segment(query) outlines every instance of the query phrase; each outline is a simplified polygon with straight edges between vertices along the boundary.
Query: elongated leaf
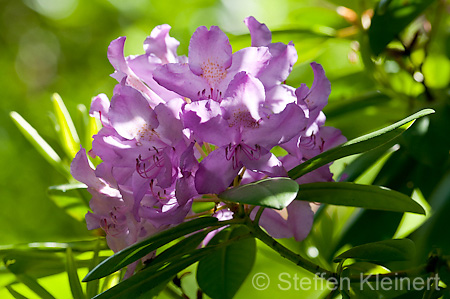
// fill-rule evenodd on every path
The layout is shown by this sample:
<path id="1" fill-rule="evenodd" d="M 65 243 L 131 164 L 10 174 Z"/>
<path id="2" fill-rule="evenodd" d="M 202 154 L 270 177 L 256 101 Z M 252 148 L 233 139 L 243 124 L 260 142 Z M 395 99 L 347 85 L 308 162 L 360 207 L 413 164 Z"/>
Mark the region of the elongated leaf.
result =
<path id="1" fill-rule="evenodd" d="M 338 262 L 346 258 L 350 258 L 362 261 L 372 262 L 376 263 L 380 262 L 403 261 L 407 261 L 413 259 L 415 254 L 415 246 L 414 242 L 408 239 L 395 239 L 393 240 L 388 240 L 364 244 L 359 246 L 354 247 L 335 257 L 334 262 Z"/>
<path id="2" fill-rule="evenodd" d="M 77 132 L 79 136 L 82 147 L 85 148 L 91 143 L 91 136 L 87 137 L 87 132 L 89 125 L 89 112 L 86 107 L 86 106 L 82 104 L 78 104 L 76 108 L 76 112 L 75 119 L 76 128 L 78 128 Z"/>
<path id="3" fill-rule="evenodd" d="M 421 214 L 425 214 L 423 207 L 409 197 L 401 193 L 384 187 L 368 185 L 363 185 L 344 182 L 320 182 L 300 185 L 300 189 L 296 199 L 305 201 L 347 206 L 358 207 L 369 209 L 382 210 L 400 212 L 408 212 Z"/>
<path id="4" fill-rule="evenodd" d="M 87 282 L 86 287 L 86 296 L 87 298 L 91 298 L 98 294 L 99 292 L 99 280 L 95 280 Z M 94 249 L 93 252 L 93 256 L 91 261 L 89 265 L 89 271 L 91 271 L 100 261 L 99 257 L 99 253 L 101 249 L 101 241 L 99 238 L 97 241 L 96 239 L 96 244 Z"/>
<path id="5" fill-rule="evenodd" d="M 40 277 L 52 275 L 59 273 L 64 272 L 65 268 L 63 256 L 50 252 L 39 252 L 27 250 L 12 250 L 3 253 L 3 261 L 7 269 L 11 272 L 17 275 L 26 274 L 35 277 Z"/>
<path id="6" fill-rule="evenodd" d="M 80 241 L 68 242 L 37 242 L 22 244 L 7 245 L 2 245 L 0 249 L 0 255 L 10 254 L 15 254 L 17 253 L 26 257 L 30 256 L 30 259 L 34 259 L 39 258 L 39 254 L 52 254 L 52 252 L 65 252 L 69 246 L 74 252 L 81 252 L 94 251 L 98 242 L 100 245 L 100 250 L 105 250 L 109 249 L 106 242 L 105 238 L 101 238 L 97 240 Z"/>
<path id="7" fill-rule="evenodd" d="M 65 166 L 62 162 L 60 157 L 54 150 L 39 134 L 23 117 L 16 112 L 10 112 L 10 116 L 20 131 L 38 152 L 56 169 L 65 175 L 69 175 L 69 168 Z"/>
<path id="8" fill-rule="evenodd" d="M 81 183 L 75 183 L 71 184 L 67 184 L 51 186 L 48 189 L 49 194 L 52 195 L 59 195 L 64 194 L 70 191 L 82 189 L 87 189 L 87 187 L 85 184 Z"/>
<path id="9" fill-rule="evenodd" d="M 175 244 L 156 256 L 146 267 L 152 266 L 159 263 L 163 263 L 169 260 L 175 256 L 178 256 L 184 253 L 193 252 L 200 244 L 209 232 L 206 230 L 188 237 Z M 156 297 L 167 285 L 173 278 L 173 276 L 166 279 L 168 280 L 163 281 L 156 286 L 156 285 L 150 290 L 146 294 L 147 297 L 150 298 Z"/>
<path id="10" fill-rule="evenodd" d="M 54 299 L 56 298 L 52 295 L 33 278 L 29 276 L 22 274 L 18 275 L 16 275 L 17 279 L 25 285 L 37 295 L 41 298 L 44 299 Z"/>
<path id="11" fill-rule="evenodd" d="M 62 145 L 66 152 L 69 157 L 73 159 L 78 151 L 80 147 L 80 141 L 74 125 L 70 115 L 63 101 L 59 95 L 55 93 L 52 98 L 53 105 L 60 131 L 59 132 Z"/>
<path id="12" fill-rule="evenodd" d="M 79 278 L 77 270 L 78 270 L 76 266 L 71 248 L 69 247 L 66 252 L 66 271 L 68 275 L 69 282 L 71 291 L 74 299 L 83 299 L 85 298 Z"/>
<path id="13" fill-rule="evenodd" d="M 410 23 L 425 10 L 428 6 L 434 2 L 434 0 L 410 0 L 406 2 L 402 0 L 394 0 L 390 1 L 380 1 L 376 9 L 368 32 L 370 47 L 375 55 L 380 54 L 389 43 Z"/>
<path id="14" fill-rule="evenodd" d="M 7 286 L 5 287 L 12 296 L 16 299 L 28 299 L 28 298 L 19 293 L 13 289 L 12 288 L 11 286 Z"/>
<path id="15" fill-rule="evenodd" d="M 383 156 L 398 149 L 398 147 L 393 147 L 395 142 L 391 141 L 391 142 L 385 144 L 381 146 L 376 149 L 366 152 L 362 154 L 350 163 L 339 176 L 336 181 L 341 181 L 341 180 L 349 182 L 353 182 L 373 165 Z"/>
<path id="16" fill-rule="evenodd" d="M 197 280 L 200 287 L 206 294 L 212 298 L 225 299 L 232 298 L 237 292 L 252 269 L 255 260 L 256 250 L 256 243 L 254 238 L 242 240 L 210 254 L 201 260 L 198 265 L 197 274 Z M 248 234 L 249 230 L 244 226 L 227 227 L 218 234 L 208 243 L 212 245 L 219 244 L 234 238 L 237 236 Z"/>
<path id="17" fill-rule="evenodd" d="M 87 190 L 87 186 L 83 184 L 63 184 L 65 185 L 52 186 L 48 188 L 48 195 L 56 205 L 62 209 L 68 214 L 78 221 L 84 221 L 86 212 L 89 206 L 89 194 Z"/>
<path id="18" fill-rule="evenodd" d="M 162 262 L 167 259 L 176 255 L 180 254 L 184 252 L 188 252 L 193 250 L 199 246 L 209 232 L 209 231 L 205 230 L 205 231 L 200 232 L 185 238 L 180 241 L 176 244 L 170 247 L 159 254 L 151 261 L 151 264 L 156 263 Z"/>
<path id="19" fill-rule="evenodd" d="M 294 181 L 288 178 L 270 178 L 266 179 L 227 190 L 218 195 L 219 198 L 223 200 L 266 207 L 281 210 L 292 202 L 295 198 L 298 191 L 298 184 Z"/>
<path id="20" fill-rule="evenodd" d="M 104 298 L 138 298 L 151 291 L 162 283 L 171 278 L 179 272 L 217 249 L 213 247 L 196 250 L 193 252 L 175 256 L 171 260 L 166 263 L 159 263 L 149 267 L 137 273 L 128 279 L 123 281 L 112 288 L 93 298 L 99 299 Z"/>
<path id="21" fill-rule="evenodd" d="M 149 253 L 170 242 L 178 238 L 207 227 L 219 227 L 226 224 L 221 223 L 214 217 L 204 217 L 183 223 L 171 229 L 164 231 L 149 238 L 124 249 L 118 252 L 104 261 L 87 274 L 83 281 L 85 282 L 103 277 L 110 274 L 143 257 Z"/>
<path id="22" fill-rule="evenodd" d="M 424 109 L 412 115 L 385 128 L 357 138 L 349 141 L 339 146 L 322 153 L 290 170 L 288 174 L 291 179 L 296 179 L 307 173 L 331 162 L 347 156 L 368 151 L 376 148 L 392 140 L 400 135 L 412 124 L 415 119 L 434 113 L 434 110 L 430 109 Z"/>

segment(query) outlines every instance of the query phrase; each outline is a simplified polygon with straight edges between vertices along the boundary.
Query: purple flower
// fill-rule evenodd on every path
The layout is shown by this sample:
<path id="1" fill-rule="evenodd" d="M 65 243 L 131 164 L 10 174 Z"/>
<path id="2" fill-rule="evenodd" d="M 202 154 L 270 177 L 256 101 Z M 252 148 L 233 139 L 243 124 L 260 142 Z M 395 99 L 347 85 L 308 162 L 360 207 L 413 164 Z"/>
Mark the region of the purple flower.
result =
<path id="1" fill-rule="evenodd" d="M 186 57 L 181 56 L 177 56 L 176 52 L 179 42 L 169 35 L 170 25 L 160 25 L 155 28 L 147 38 L 144 43 L 145 54 L 137 56 L 124 57 L 124 44 L 127 37 L 121 37 L 111 42 L 108 51 L 108 59 L 115 69 L 113 76 L 119 83 L 125 80 L 126 85 L 131 86 L 137 90 L 141 91 L 147 98 L 152 107 L 162 102 L 178 97 L 179 95 L 168 90 L 156 83 L 153 78 L 153 71 L 158 67 L 164 64 L 169 63 L 182 62 L 186 61 Z"/>
<path id="2" fill-rule="evenodd" d="M 269 177 L 287 176 L 287 170 L 346 140 L 338 129 L 324 127 L 325 117 L 322 111 L 332 88 L 320 64 L 312 63 L 315 79 L 310 89 L 304 83 L 298 89 L 284 84 L 297 59 L 297 53 L 293 44 L 272 43 L 271 30 L 251 16 L 244 20 L 251 34 L 251 46 L 233 53 L 227 36 L 217 26 L 197 28 L 190 41 L 189 58 L 177 55 L 178 41 L 169 35 L 170 26 L 162 25 L 155 28 L 144 42 L 144 54 L 124 57 L 125 36 L 112 41 L 108 49 L 108 58 L 116 71 L 111 75 L 118 81 L 110 102 L 104 93 L 92 99 L 90 115 L 100 120 L 103 126 L 94 138 L 90 157 L 99 156 L 103 162 L 94 169 L 90 167 L 84 148 L 77 154 L 71 166 L 73 177 L 87 185 L 92 197 L 86 220 L 89 229 L 104 229 L 109 247 L 117 251 L 151 235 L 197 216 L 191 209 L 192 203 L 204 194 L 221 192 L 228 188 Z M 311 228 L 314 214 L 309 203 L 294 201 L 282 212 L 265 208 L 259 222 L 274 238 L 293 237 L 299 241 L 304 239 Z M 296 180 L 301 183 L 333 180 L 328 166 L 324 166 Z M 222 220 L 230 219 L 234 216 L 226 203 L 218 203 L 210 214 Z M 277 157 L 271 152 L 277 145 L 288 151 L 286 156 Z M 134 271 L 135 264 L 129 267 L 128 276 Z M 254 217 L 258 207 L 249 216 Z"/>
<path id="3" fill-rule="evenodd" d="M 201 162 L 195 178 L 195 185 L 199 193 L 217 193 L 226 189 L 244 165 L 247 169 L 258 171 L 270 176 L 286 176 L 286 171 L 280 162 L 270 151 L 274 146 L 288 141 L 305 127 L 306 121 L 302 109 L 293 103 L 289 105 L 279 114 L 267 114 L 264 108 L 265 95 L 263 86 L 261 82 L 249 74 L 242 72 L 237 74 L 224 94 L 224 99 L 219 103 L 212 100 L 201 100 L 186 106 L 183 118 L 185 126 L 193 130 L 194 134 L 203 142 L 211 143 L 218 147 Z"/>
<path id="4" fill-rule="evenodd" d="M 188 98 L 192 101 L 211 99 L 218 102 L 222 100 L 229 83 L 237 73 L 244 71 L 256 77 L 266 66 L 271 58 L 271 55 L 266 47 L 254 47 L 246 48 L 232 54 L 232 49 L 227 36 L 217 26 L 211 26 L 210 30 L 203 26 L 198 28 L 193 35 L 190 42 L 189 51 L 189 63 L 169 63 L 158 68 L 153 75 L 154 79 L 160 84 L 168 89 L 173 91 L 184 97 Z"/>

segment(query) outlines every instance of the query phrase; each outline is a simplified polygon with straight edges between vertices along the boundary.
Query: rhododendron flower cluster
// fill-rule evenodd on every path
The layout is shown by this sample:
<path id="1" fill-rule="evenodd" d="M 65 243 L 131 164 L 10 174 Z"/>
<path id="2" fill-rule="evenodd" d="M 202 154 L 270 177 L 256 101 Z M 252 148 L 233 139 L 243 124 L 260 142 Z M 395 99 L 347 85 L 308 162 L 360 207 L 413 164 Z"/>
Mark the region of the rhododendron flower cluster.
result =
<path id="1" fill-rule="evenodd" d="M 90 115 L 99 119 L 103 126 L 94 138 L 90 157 L 99 156 L 103 162 L 94 170 L 90 165 L 85 150 L 81 149 L 72 163 L 72 175 L 87 185 L 92 197 L 90 204 L 92 211 L 85 215 L 88 229 L 103 228 L 111 250 L 116 251 L 158 232 L 197 216 L 191 209 L 192 203 L 203 196 L 220 193 L 228 188 L 269 177 L 286 177 L 289 169 L 345 140 L 338 129 L 324 126 L 325 116 L 322 112 L 331 90 L 323 69 L 318 63 L 312 63 L 314 81 L 310 89 L 304 83 L 298 89 L 284 84 L 298 57 L 293 44 L 272 43 L 270 30 L 251 16 L 244 20 L 251 34 L 251 46 L 234 52 L 226 35 L 217 26 L 197 28 L 190 41 L 188 57 L 177 55 L 178 41 L 169 35 L 170 26 L 162 25 L 155 28 L 144 42 L 144 55 L 123 57 L 125 36 L 114 40 L 109 46 L 108 57 L 115 70 L 113 76 L 118 82 L 110 101 L 103 93 L 94 98 L 90 110 Z M 269 209 L 263 211 L 259 222 L 274 238 L 293 237 L 297 240 L 304 240 L 311 227 L 314 215 L 308 202 L 293 201 L 283 213 Z M 324 166 L 298 179 L 299 183 L 333 180 L 328 166 Z M 234 216 L 226 203 L 219 203 L 211 213 L 222 220 Z M 275 156 L 274 148 L 284 149 L 285 156 Z"/>

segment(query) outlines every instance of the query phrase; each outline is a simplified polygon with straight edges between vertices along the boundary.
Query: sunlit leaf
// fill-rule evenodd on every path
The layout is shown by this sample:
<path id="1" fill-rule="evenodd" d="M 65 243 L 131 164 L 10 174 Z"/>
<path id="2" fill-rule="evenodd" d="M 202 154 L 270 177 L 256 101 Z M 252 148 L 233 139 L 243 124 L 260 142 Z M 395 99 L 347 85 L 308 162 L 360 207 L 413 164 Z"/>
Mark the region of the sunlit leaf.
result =
<path id="1" fill-rule="evenodd" d="M 8 270 L 17 275 L 26 274 L 35 277 L 39 277 L 48 276 L 66 271 L 65 270 L 64 256 L 51 252 L 40 252 L 29 250 L 10 250 L 2 254 L 2 259 Z"/>
<path id="2" fill-rule="evenodd" d="M 197 280 L 200 287 L 206 294 L 212 298 L 232 298 L 239 289 L 250 272 L 254 264 L 256 251 L 256 244 L 254 238 L 250 238 L 239 241 L 210 254 L 201 260 L 200 260 L 197 271 Z M 211 245 L 216 245 L 234 238 L 241 235 L 248 234 L 249 230 L 246 226 L 228 227 L 219 233 L 208 243 Z"/>
<path id="3" fill-rule="evenodd" d="M 105 298 L 137 298 L 140 296 L 145 296 L 155 288 L 160 286 L 160 284 L 165 282 L 179 272 L 217 249 L 213 246 L 208 248 L 199 249 L 192 252 L 174 256 L 169 260 L 163 263 L 159 263 L 151 266 L 137 273 L 131 277 L 125 280 L 95 297 L 96 299 Z"/>
<path id="4" fill-rule="evenodd" d="M 59 95 L 55 93 L 52 97 L 52 99 L 54 110 L 59 127 L 59 132 L 62 145 L 69 157 L 73 159 L 80 148 L 80 141 L 74 125 L 70 115 L 63 101 Z"/>
<path id="5" fill-rule="evenodd" d="M 395 239 L 393 240 L 388 240 L 370 243 L 354 247 L 348 250 L 334 258 L 334 262 L 338 262 L 343 259 L 350 258 L 357 260 L 377 263 L 379 262 L 404 261 L 413 260 L 415 253 L 415 246 L 414 242 L 408 239 Z"/>
<path id="6" fill-rule="evenodd" d="M 147 239 L 137 243 L 118 252 L 104 261 L 87 274 L 83 281 L 88 281 L 100 278 L 110 274 L 143 257 L 149 253 L 170 242 L 178 238 L 207 227 L 219 227 L 225 224 L 220 223 L 216 217 L 203 217 L 187 222 L 181 224 L 177 226 L 157 234 Z"/>
<path id="7" fill-rule="evenodd" d="M 56 169 L 65 175 L 69 175 L 69 168 L 63 164 L 60 157 L 54 150 L 39 134 L 23 117 L 16 112 L 10 112 L 10 116 L 23 135 L 24 135 L 37 151 Z"/>
<path id="8" fill-rule="evenodd" d="M 150 267 L 155 264 L 162 263 L 169 260 L 175 256 L 179 256 L 180 254 L 194 251 L 200 244 L 209 232 L 207 231 L 203 231 L 190 236 L 189 236 L 170 247 L 158 255 L 148 263 L 144 267 Z M 172 276 L 166 280 L 161 282 L 159 285 L 154 287 L 149 291 L 146 294 L 147 297 L 154 297 L 158 295 L 166 286 L 173 278 Z"/>
<path id="9" fill-rule="evenodd" d="M 48 190 L 48 194 L 55 204 L 75 219 L 79 221 L 83 221 L 87 212 L 89 208 L 89 194 L 87 191 L 87 186 L 83 184 L 63 184 L 65 185 L 51 186 Z"/>
<path id="10" fill-rule="evenodd" d="M 416 244 L 417 244 L 421 259 L 426 259 L 429 252 L 434 248 L 440 248 L 441 252 L 446 255 L 450 254 L 450 239 L 444 236 L 448 236 L 448 228 L 450 224 L 450 219 L 449 215 L 450 211 L 450 171 L 448 171 L 438 184 L 429 201 L 434 212 L 434 214 L 419 228 L 414 236 Z"/>
<path id="11" fill-rule="evenodd" d="M 338 177 L 337 181 L 344 181 L 353 182 L 390 150 L 391 151 L 395 151 L 392 147 L 394 144 L 394 142 L 390 142 L 373 150 L 366 152 L 362 154 L 350 163 Z"/>
<path id="12" fill-rule="evenodd" d="M 16 291 L 10 286 L 7 286 L 5 287 L 12 296 L 16 299 L 29 299 Z"/>
<path id="13" fill-rule="evenodd" d="M 86 296 L 87 298 L 91 298 L 98 294 L 99 290 L 99 280 L 95 280 L 87 282 L 86 287 Z M 96 244 L 95 248 L 93 252 L 93 256 L 90 264 L 89 265 L 89 271 L 90 271 L 100 262 L 99 255 L 100 250 L 101 246 L 101 242 L 99 238 L 96 242 Z"/>
<path id="14" fill-rule="evenodd" d="M 239 187 L 229 189 L 219 194 L 218 197 L 223 200 L 228 201 L 246 204 L 256 205 L 280 210 L 290 204 L 296 197 L 298 190 L 298 184 L 294 181 L 288 178 L 278 177 L 280 178 L 270 178 L 255 182 L 239 186 Z"/>
<path id="15" fill-rule="evenodd" d="M 77 269 L 71 248 L 69 247 L 66 252 L 66 271 L 68 275 L 69 282 L 71 291 L 74 299 L 83 299 L 85 298 L 80 281 L 78 275 Z"/>
<path id="16" fill-rule="evenodd" d="M 313 158 L 308 160 L 289 171 L 289 177 L 296 179 L 309 172 L 338 159 L 355 154 L 368 151 L 378 147 L 392 140 L 402 134 L 416 119 L 435 112 L 431 109 L 424 109 L 402 120 L 382 129 L 349 141 L 341 145 L 331 149 L 318 155 Z"/>
<path id="17" fill-rule="evenodd" d="M 27 275 L 23 274 L 19 274 L 15 276 L 17 277 L 17 279 L 25 285 L 37 295 L 41 298 L 44 299 L 55 299 L 55 297 L 48 292 L 44 287 L 39 284 L 37 280 Z"/>
<path id="18" fill-rule="evenodd" d="M 399 212 L 408 212 L 421 214 L 425 214 L 423 207 L 409 197 L 401 193 L 384 187 L 368 185 L 363 185 L 345 182 L 321 182 L 317 183 L 302 184 L 298 193 L 297 200 L 347 206 L 358 207 L 369 209 L 381 210 Z"/>
<path id="19" fill-rule="evenodd" d="M 180 254 L 184 252 L 188 252 L 193 250 L 199 246 L 209 232 L 210 231 L 206 230 L 197 233 L 193 235 L 188 236 L 169 248 L 160 253 L 153 259 L 152 259 L 150 264 L 162 262 L 167 259 L 173 256 Z"/>

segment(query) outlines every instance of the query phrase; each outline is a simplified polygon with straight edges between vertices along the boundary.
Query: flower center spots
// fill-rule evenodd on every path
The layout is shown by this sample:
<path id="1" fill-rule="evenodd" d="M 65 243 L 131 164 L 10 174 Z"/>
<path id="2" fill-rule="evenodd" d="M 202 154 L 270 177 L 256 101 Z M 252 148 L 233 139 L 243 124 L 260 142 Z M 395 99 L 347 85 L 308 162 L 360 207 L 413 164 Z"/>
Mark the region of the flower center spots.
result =
<path id="1" fill-rule="evenodd" d="M 125 222 L 125 216 L 119 213 L 118 214 L 116 208 L 113 209 L 115 210 L 110 212 L 109 218 L 103 216 L 100 220 L 100 227 L 104 230 L 107 235 L 116 236 L 120 235 L 121 234 L 127 230 L 127 226 Z"/>
<path id="2" fill-rule="evenodd" d="M 202 63 L 201 69 L 203 70 L 203 74 L 200 76 L 202 77 L 207 80 L 207 81 L 211 87 L 216 87 L 226 76 L 227 72 L 222 66 L 217 63 L 213 62 L 209 59 L 208 60 Z"/>
<path id="3" fill-rule="evenodd" d="M 155 148 L 154 147 L 155 153 L 146 158 L 144 158 L 140 154 L 136 160 L 136 170 L 141 177 L 146 178 L 154 178 L 158 174 L 160 169 L 164 166 L 165 159 L 163 155 Z"/>
<path id="4" fill-rule="evenodd" d="M 259 122 L 254 119 L 251 115 L 249 111 L 238 109 L 231 114 L 231 116 L 229 120 L 228 119 L 229 127 L 239 126 L 241 127 L 252 128 L 256 128 L 259 126 Z"/>
<path id="5" fill-rule="evenodd" d="M 217 89 L 210 88 L 209 92 L 205 89 L 201 90 L 203 91 L 198 91 L 197 96 L 198 96 L 198 100 L 206 100 L 211 99 L 215 101 L 220 103 L 222 100 L 222 92 Z"/>
<path id="6" fill-rule="evenodd" d="M 240 167 L 240 165 L 241 159 L 239 158 L 242 153 L 246 155 L 250 160 L 256 160 L 260 159 L 261 155 L 261 148 L 260 146 L 256 144 L 252 147 L 246 144 L 241 144 L 233 145 L 230 143 L 225 149 L 226 158 L 229 162 L 231 160 L 233 164 L 233 169 L 236 169 Z"/>
<path id="7" fill-rule="evenodd" d="M 144 124 L 136 133 L 136 139 L 138 142 L 143 141 L 151 141 L 155 139 L 156 138 L 154 137 L 159 138 L 159 136 L 157 132 L 151 127 L 147 124 Z"/>

